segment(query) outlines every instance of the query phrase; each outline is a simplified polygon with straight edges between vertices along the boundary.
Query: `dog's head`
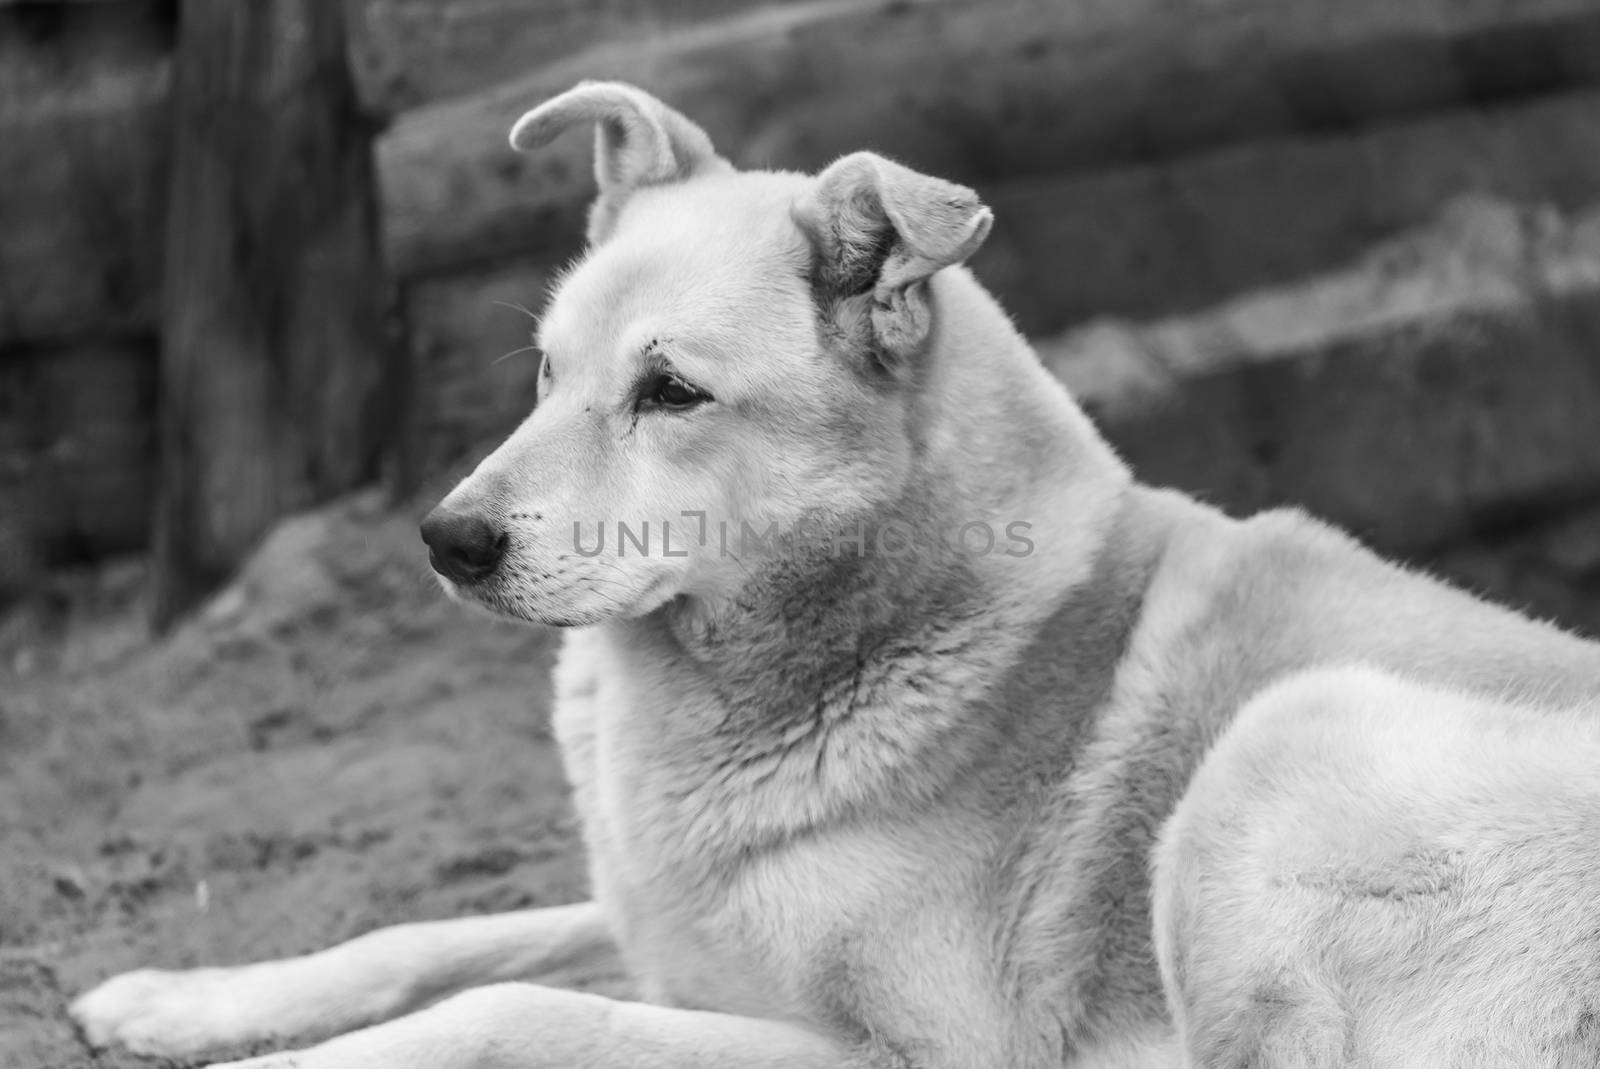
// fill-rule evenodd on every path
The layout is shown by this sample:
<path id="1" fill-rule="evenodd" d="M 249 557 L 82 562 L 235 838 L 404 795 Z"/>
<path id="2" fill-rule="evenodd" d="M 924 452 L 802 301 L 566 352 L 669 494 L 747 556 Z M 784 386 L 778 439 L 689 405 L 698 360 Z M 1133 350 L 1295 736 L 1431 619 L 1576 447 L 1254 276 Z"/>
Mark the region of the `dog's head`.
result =
<path id="1" fill-rule="evenodd" d="M 935 328 L 930 278 L 974 253 L 989 231 L 991 215 L 972 192 L 864 152 L 843 158 L 819 175 L 735 171 L 698 127 L 645 92 L 620 84 L 586 83 L 524 115 L 510 135 L 517 149 L 534 150 L 573 125 L 595 125 L 598 196 L 590 212 L 588 252 L 561 280 L 540 322 L 536 340 L 544 359 L 534 413 L 434 510 L 422 527 L 433 564 L 452 591 L 510 616 L 548 624 L 579 625 L 650 613 L 674 599 L 733 597 L 775 554 L 793 552 L 795 532 L 848 529 L 903 493 L 915 465 L 920 358 Z"/>

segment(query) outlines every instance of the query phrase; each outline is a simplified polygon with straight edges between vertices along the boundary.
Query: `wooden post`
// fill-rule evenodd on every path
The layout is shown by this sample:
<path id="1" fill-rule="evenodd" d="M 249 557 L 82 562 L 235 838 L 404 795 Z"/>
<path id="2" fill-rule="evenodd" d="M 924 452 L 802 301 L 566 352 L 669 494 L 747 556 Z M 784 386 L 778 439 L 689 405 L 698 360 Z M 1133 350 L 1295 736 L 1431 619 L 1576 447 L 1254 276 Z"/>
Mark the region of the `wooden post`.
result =
<path id="1" fill-rule="evenodd" d="M 382 323 L 384 284 L 380 267 L 371 124 L 360 108 L 348 68 L 343 4 L 319 0 L 182 0 L 175 64 L 174 138 L 162 305 L 160 486 L 154 519 L 153 625 L 163 629 L 225 579 L 277 518 L 375 478 L 386 438 L 388 362 Z"/>

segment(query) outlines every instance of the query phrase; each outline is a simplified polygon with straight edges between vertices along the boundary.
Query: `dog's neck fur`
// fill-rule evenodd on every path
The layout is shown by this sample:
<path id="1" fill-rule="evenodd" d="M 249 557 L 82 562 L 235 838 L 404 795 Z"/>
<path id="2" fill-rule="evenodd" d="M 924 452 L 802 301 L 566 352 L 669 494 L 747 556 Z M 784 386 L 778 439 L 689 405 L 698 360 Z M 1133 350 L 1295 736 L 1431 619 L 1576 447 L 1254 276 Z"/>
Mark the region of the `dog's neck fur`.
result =
<path id="1" fill-rule="evenodd" d="M 624 641 L 680 665 L 716 695 L 723 719 L 700 727 L 714 734 L 723 766 L 771 765 L 803 751 L 819 770 L 832 751 L 895 753 L 900 764 L 919 764 L 916 777 L 857 767 L 836 778 L 861 795 L 890 780 L 924 793 L 937 790 L 988 741 L 970 714 L 1007 660 L 1020 655 L 1034 629 L 1088 581 L 1133 484 L 1125 467 L 1043 367 L 996 303 L 965 270 L 955 268 L 934 278 L 935 322 L 915 398 L 922 437 L 913 444 L 910 470 L 899 492 L 861 520 L 867 552 L 825 553 L 767 562 L 734 598 L 716 605 L 673 603 L 643 619 L 622 624 Z M 983 520 L 1002 534 L 1010 522 L 1026 521 L 1035 552 L 1027 556 L 970 557 L 930 547 L 897 556 L 872 551 L 873 533 L 893 520 L 919 531 L 955 528 L 970 520 Z M 856 731 L 875 732 L 873 708 L 878 699 L 903 703 L 907 694 L 922 694 L 928 708 L 909 720 L 896 709 L 894 747 L 850 746 L 840 739 Z"/>

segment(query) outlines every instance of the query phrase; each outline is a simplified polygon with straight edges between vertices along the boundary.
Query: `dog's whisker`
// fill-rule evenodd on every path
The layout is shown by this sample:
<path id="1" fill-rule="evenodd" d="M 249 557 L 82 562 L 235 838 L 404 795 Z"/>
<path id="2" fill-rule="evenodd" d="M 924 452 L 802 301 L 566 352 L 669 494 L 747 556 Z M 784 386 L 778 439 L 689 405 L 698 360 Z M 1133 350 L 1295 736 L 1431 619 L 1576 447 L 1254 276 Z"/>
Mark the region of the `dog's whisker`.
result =
<path id="1" fill-rule="evenodd" d="M 521 312 L 529 318 L 538 321 L 538 315 L 522 305 L 511 302 L 496 299 L 491 301 L 491 303 L 517 311 Z"/>
<path id="2" fill-rule="evenodd" d="M 489 366 L 493 367 L 514 356 L 523 353 L 531 351 L 536 351 L 540 348 L 536 343 L 513 350 L 498 357 L 490 362 Z"/>

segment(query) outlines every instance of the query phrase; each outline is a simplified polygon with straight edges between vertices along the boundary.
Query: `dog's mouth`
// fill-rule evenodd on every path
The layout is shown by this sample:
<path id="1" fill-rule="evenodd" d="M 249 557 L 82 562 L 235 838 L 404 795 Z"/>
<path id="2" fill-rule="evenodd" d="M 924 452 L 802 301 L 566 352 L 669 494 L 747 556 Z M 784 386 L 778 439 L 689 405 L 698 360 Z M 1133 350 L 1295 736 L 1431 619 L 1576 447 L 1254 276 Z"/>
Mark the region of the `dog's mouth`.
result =
<path id="1" fill-rule="evenodd" d="M 616 612 L 574 610 L 570 607 L 558 609 L 546 599 L 534 599 L 509 593 L 493 577 L 462 583 L 441 574 L 436 576 L 439 585 L 452 601 L 501 620 L 508 620 L 536 627 L 571 628 L 590 626 L 601 623 L 616 616 Z"/>

